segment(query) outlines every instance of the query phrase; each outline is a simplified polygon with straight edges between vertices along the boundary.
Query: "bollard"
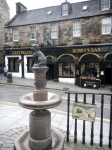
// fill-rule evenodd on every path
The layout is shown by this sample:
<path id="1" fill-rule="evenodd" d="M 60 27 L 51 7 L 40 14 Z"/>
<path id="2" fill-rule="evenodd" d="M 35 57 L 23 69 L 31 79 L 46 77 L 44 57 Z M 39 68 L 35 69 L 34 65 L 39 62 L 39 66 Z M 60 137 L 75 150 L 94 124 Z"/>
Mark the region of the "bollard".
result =
<path id="1" fill-rule="evenodd" d="M 12 83 L 12 73 L 7 73 L 7 83 Z"/>

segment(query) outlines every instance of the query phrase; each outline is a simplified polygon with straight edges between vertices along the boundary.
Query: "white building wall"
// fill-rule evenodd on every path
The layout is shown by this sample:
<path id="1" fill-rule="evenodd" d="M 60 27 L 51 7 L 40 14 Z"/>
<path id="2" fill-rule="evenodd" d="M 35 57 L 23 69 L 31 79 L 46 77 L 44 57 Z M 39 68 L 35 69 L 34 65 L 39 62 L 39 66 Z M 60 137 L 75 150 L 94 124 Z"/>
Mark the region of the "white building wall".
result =
<path id="1" fill-rule="evenodd" d="M 34 73 L 28 73 L 27 66 L 27 59 L 28 57 L 32 57 L 32 55 L 25 55 L 24 58 L 24 74 L 25 78 L 34 79 Z"/>
<path id="2" fill-rule="evenodd" d="M 75 82 L 75 78 L 59 78 L 59 82 L 68 83 L 73 84 L 74 86 Z"/>
<path id="3" fill-rule="evenodd" d="M 5 64 L 7 68 L 8 69 L 9 69 L 8 66 L 8 59 L 11 58 L 15 57 L 19 57 L 19 59 L 21 59 L 21 55 L 17 55 L 11 56 L 13 55 L 7 55 L 9 56 L 5 56 Z M 21 77 L 22 71 L 22 67 L 20 63 L 19 66 L 19 72 L 9 72 L 12 73 L 12 76 L 17 77 Z"/>
<path id="4" fill-rule="evenodd" d="M 23 62 L 24 60 L 24 76 L 25 78 L 34 79 L 34 73 L 28 73 L 27 66 L 27 57 L 31 57 L 33 55 L 25 55 L 24 58 Z M 19 72 L 9 72 L 13 74 L 11 75 L 14 77 L 21 77 L 22 75 L 22 64 L 19 64 Z M 22 59 L 21 55 L 13 55 L 15 56 L 11 55 L 7 55 L 9 56 L 5 56 L 5 64 L 7 67 L 8 70 L 8 59 L 14 57 L 19 57 L 19 59 Z"/>

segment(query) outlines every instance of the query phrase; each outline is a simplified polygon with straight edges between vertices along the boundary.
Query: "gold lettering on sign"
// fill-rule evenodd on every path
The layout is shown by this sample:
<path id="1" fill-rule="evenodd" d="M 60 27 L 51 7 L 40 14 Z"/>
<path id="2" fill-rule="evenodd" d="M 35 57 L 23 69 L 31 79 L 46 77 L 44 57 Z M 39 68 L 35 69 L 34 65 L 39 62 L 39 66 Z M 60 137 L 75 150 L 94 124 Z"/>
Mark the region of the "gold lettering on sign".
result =
<path id="1" fill-rule="evenodd" d="M 32 51 L 12 51 L 12 55 L 32 55 Z"/>
<path id="2" fill-rule="evenodd" d="M 75 53 L 96 53 L 101 51 L 100 48 L 81 48 L 79 49 L 73 49 L 72 52 Z"/>

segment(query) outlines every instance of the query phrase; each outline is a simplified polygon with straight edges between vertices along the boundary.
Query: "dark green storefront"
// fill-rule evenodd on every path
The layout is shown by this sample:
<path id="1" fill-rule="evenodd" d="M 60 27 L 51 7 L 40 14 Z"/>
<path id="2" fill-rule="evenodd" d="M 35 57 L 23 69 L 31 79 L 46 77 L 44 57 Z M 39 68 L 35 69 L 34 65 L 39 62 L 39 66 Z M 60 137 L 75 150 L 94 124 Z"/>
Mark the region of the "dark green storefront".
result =
<path id="1" fill-rule="evenodd" d="M 83 86 L 81 82 L 82 79 L 87 80 L 84 87 L 87 87 L 88 80 L 90 80 L 90 85 L 96 80 L 101 80 L 100 84 L 103 86 L 108 85 L 112 85 L 112 44 L 91 44 L 87 45 L 83 45 L 63 46 L 49 46 L 39 48 L 41 49 L 41 50 L 45 55 L 47 59 L 47 64 L 49 68 L 48 72 L 47 73 L 47 79 L 61 82 L 62 80 L 66 82 L 66 81 L 70 81 L 70 83 L 75 84 L 79 86 Z M 7 48 L 3 49 L 4 55 L 4 59 L 10 55 L 10 58 L 12 55 L 12 51 L 18 52 L 20 51 L 21 58 L 24 60 L 24 56 L 26 60 L 27 52 L 31 51 L 31 47 L 23 48 L 25 47 L 22 48 Z M 25 65 L 31 64 L 28 62 L 32 60 L 32 54 L 29 55 L 31 55 L 31 59 L 27 60 Z M 91 88 L 98 88 L 94 86 L 96 85 L 92 85 Z M 77 79 L 81 81 L 77 84 Z M 22 75 L 24 76 L 24 67 Z M 21 53 L 21 51 L 24 51 L 24 54 Z"/>

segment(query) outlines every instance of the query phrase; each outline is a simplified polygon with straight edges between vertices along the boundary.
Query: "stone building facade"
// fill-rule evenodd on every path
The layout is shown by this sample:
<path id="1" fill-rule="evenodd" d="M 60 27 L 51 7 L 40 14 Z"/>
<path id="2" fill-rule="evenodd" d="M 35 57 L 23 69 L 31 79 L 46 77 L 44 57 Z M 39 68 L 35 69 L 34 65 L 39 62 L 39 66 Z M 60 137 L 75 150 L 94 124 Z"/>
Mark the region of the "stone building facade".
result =
<path id="1" fill-rule="evenodd" d="M 58 45 L 61 43 L 65 43 L 65 45 L 72 45 L 76 42 L 75 41 L 81 40 L 83 45 L 88 44 L 89 44 L 90 40 L 93 39 L 100 39 L 100 42 L 103 43 L 108 43 L 112 42 L 112 34 L 102 35 L 102 16 L 94 16 L 96 17 L 84 18 L 82 19 L 81 17 L 80 21 L 82 22 L 82 32 L 80 37 L 73 37 L 73 32 L 72 34 L 73 26 L 73 21 L 75 20 L 60 21 L 59 26 L 60 26 L 59 30 L 59 35 L 58 39 L 53 39 L 54 43 L 54 45 Z M 36 38 L 35 40 L 31 40 L 30 37 L 30 31 L 29 29 L 30 25 L 18 26 L 19 34 L 19 41 L 14 41 L 15 44 L 17 44 L 17 43 L 21 45 L 28 44 L 39 43 L 37 44 L 43 43 L 44 45 L 44 41 L 49 38 L 51 38 L 50 33 L 50 23 L 44 23 L 44 25 L 42 24 L 35 24 L 36 30 L 37 28 L 36 34 Z M 6 43 L 13 42 L 12 33 L 12 28 L 6 28 L 5 31 L 6 32 L 5 37 L 5 41 Z M 109 15 L 104 16 L 107 17 L 111 15 Z"/>
<path id="2" fill-rule="evenodd" d="M 17 3 L 16 6 L 17 13 L 14 19 L 9 21 L 5 28 L 5 43 L 4 47 L 5 53 L 5 61 L 8 67 L 10 72 L 13 72 L 13 75 L 18 77 L 23 76 L 21 77 L 34 78 L 31 70 L 32 56 L 31 45 L 35 43 L 39 44 L 46 57 L 48 61 L 48 65 L 49 69 L 48 73 L 48 78 L 56 80 L 61 81 L 69 82 L 74 84 L 76 78 L 79 82 L 83 79 L 94 79 L 94 82 L 90 82 L 94 88 L 99 87 L 99 80 L 96 86 L 96 79 L 97 75 L 101 80 L 101 84 L 105 84 L 112 83 L 112 35 L 112 0 L 91 0 L 77 3 L 70 3 L 66 1 L 58 6 L 54 6 L 33 10 L 27 11 L 26 7 L 20 3 Z M 18 59 L 22 59 L 22 65 L 18 65 Z M 87 84 L 83 81 L 84 85 Z M 105 59 L 105 65 L 103 64 Z"/>
<path id="3" fill-rule="evenodd" d="M 39 14 L 42 18 L 40 19 L 39 17 L 39 21 L 34 21 L 35 19 L 33 15 L 34 12 L 34 16 L 36 11 L 37 10 L 28 11 L 27 12 L 27 8 L 20 3 L 16 3 L 17 16 L 13 21 L 11 20 L 5 29 L 6 34 L 5 35 L 5 42 L 14 42 L 16 43 L 18 41 L 14 41 L 13 38 L 12 31 L 14 27 L 18 28 L 19 34 L 19 38 L 18 42 L 20 45 L 36 43 L 44 43 L 46 39 L 51 38 L 51 25 L 53 22 L 57 23 L 58 33 L 56 34 L 58 34 L 56 38 L 53 38 L 54 45 L 59 45 L 59 43 L 66 43 L 66 45 L 70 45 L 74 44 L 77 40 L 81 40 L 84 45 L 89 43 L 91 39 L 100 39 L 101 44 L 102 43 L 110 43 L 112 39 L 112 33 L 106 34 L 102 34 L 102 18 L 112 18 L 112 9 L 102 11 L 100 7 L 101 3 L 97 0 L 84 2 L 73 4 L 75 5 L 68 3 L 70 2 L 64 2 L 71 5 L 72 6 L 73 5 L 71 12 L 68 16 L 69 17 L 63 16 L 61 14 L 61 7 L 63 3 L 59 6 L 55 7 L 55 12 L 54 12 L 53 12 L 54 7 L 49 7 L 48 9 L 44 8 L 37 11 L 37 18 Z M 76 21 L 80 21 L 80 35 L 73 35 L 73 23 Z M 30 28 L 31 26 L 35 26 L 35 39 L 32 40 L 30 36 Z M 75 15 L 71 17 L 74 8 L 75 9 L 74 14 L 77 10 L 79 14 L 79 16 Z M 60 11 L 60 15 L 61 17 L 59 21 L 58 16 L 56 11 L 58 11 L 58 7 L 59 7 Z M 25 17 L 30 20 L 29 21 L 27 20 L 28 23 L 24 22 L 26 18 L 24 18 Z M 54 13 L 56 14 L 53 17 L 55 17 L 55 19 L 50 16 Z M 23 6 L 21 8 L 18 13 L 18 8 L 19 6 Z M 48 17 L 48 22 L 47 19 L 44 21 L 45 16 L 46 18 Z M 77 6 L 81 9 L 78 10 L 76 8 Z M 22 15 L 22 13 L 26 13 L 26 16 L 24 14 L 23 16 Z M 22 17 L 23 17 L 22 22 L 20 17 Z M 110 9 L 111 7 L 111 2 L 110 0 Z M 29 17 L 30 12 L 31 12 L 31 16 Z M 49 17 L 50 17 L 52 18 L 50 20 Z M 112 30 L 112 26 L 111 24 L 111 28 Z M 95 10 L 92 9 L 96 8 L 95 9 Z"/>
<path id="4" fill-rule="evenodd" d="M 7 0 L 0 0 L 0 50 L 5 42 L 4 35 L 5 31 L 4 30 L 4 25 L 9 21 L 10 17 L 10 13 L 8 5 L 6 1 Z"/>

